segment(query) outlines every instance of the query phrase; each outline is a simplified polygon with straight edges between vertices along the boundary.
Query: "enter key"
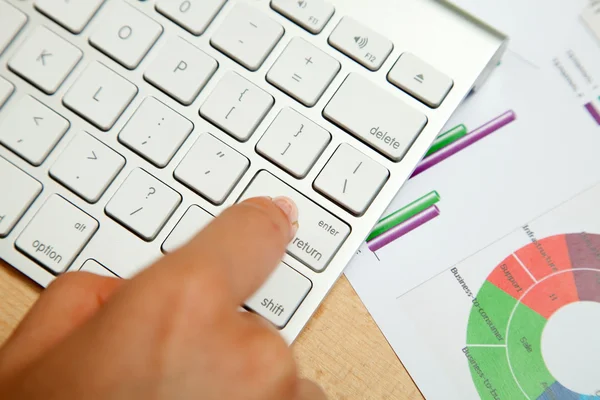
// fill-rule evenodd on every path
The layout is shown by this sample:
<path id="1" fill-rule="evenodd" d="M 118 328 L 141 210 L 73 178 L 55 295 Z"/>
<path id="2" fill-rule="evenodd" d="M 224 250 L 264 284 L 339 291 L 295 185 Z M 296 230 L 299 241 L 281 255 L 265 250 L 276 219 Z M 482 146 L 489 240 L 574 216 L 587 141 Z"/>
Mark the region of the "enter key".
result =
<path id="1" fill-rule="evenodd" d="M 299 212 L 299 229 L 287 249 L 288 254 L 297 259 L 315 271 L 320 272 L 324 270 L 350 233 L 350 227 L 345 223 L 322 208 L 268 172 L 260 171 L 242 195 L 238 201 L 254 197 L 267 196 L 273 197 L 284 196 L 291 198 L 297 205 Z"/>

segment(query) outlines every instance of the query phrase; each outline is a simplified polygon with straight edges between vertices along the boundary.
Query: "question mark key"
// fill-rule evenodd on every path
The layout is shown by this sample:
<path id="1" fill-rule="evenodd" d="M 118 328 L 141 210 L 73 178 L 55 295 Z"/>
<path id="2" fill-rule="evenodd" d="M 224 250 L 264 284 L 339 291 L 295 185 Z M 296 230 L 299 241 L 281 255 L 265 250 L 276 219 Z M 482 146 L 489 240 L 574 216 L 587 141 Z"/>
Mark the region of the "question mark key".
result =
<path id="1" fill-rule="evenodd" d="M 156 189 L 153 187 L 149 187 L 148 190 L 148 194 L 146 195 L 146 199 L 150 199 L 148 198 L 156 193 Z"/>
<path id="2" fill-rule="evenodd" d="M 108 203 L 105 210 L 107 215 L 146 241 L 154 240 L 180 204 L 182 199 L 180 194 L 144 170 L 137 168 L 132 171 Z"/>

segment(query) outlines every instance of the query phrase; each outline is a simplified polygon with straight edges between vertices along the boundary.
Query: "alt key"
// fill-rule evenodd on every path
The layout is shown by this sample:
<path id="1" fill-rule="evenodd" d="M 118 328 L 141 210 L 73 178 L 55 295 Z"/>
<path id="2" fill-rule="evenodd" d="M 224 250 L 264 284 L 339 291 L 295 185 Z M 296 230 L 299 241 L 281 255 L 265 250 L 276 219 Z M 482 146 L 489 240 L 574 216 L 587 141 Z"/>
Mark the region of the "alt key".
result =
<path id="1" fill-rule="evenodd" d="M 21 251 L 55 274 L 61 273 L 67 270 L 98 229 L 98 222 L 93 218 L 63 198 L 55 194 L 51 196 L 33 218 L 16 241 L 16 247 Z"/>

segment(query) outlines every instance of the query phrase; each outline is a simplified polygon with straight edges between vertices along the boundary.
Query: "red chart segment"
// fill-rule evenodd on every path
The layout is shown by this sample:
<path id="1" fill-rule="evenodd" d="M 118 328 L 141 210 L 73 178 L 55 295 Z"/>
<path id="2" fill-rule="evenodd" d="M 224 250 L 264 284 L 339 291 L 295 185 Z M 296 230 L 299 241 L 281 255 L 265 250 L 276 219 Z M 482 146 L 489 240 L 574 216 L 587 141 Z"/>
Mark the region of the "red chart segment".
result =
<path id="1" fill-rule="evenodd" d="M 537 283 L 535 287 L 521 299 L 521 303 L 523 303 L 543 317 L 547 319 L 553 314 L 561 308 L 566 305 L 579 301 L 577 289 L 572 271 L 565 271 L 549 277 Z"/>
<path id="2" fill-rule="evenodd" d="M 547 276 L 560 271 L 568 270 L 572 268 L 569 251 L 566 238 L 566 235 L 556 235 L 533 242 L 526 246 L 520 249 L 515 253 L 524 265 L 537 280 L 540 280 Z"/>
<path id="3" fill-rule="evenodd" d="M 569 251 L 571 263 L 574 269 L 584 268 L 589 269 L 596 269 L 600 270 L 600 235 L 584 233 L 570 234 L 566 235 L 566 240 Z"/>
<path id="4" fill-rule="evenodd" d="M 487 280 L 503 291 L 517 300 L 524 295 L 527 290 L 535 283 L 529 274 L 524 269 L 514 256 L 510 255 L 497 267 L 493 271 L 488 277 Z"/>

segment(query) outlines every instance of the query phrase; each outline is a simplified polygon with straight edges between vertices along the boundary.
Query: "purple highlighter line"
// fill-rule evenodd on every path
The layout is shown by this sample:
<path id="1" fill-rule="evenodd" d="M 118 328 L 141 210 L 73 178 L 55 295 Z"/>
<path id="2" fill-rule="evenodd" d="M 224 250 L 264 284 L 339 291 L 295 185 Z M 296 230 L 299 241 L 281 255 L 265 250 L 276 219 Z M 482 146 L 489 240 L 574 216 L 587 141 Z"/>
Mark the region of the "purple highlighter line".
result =
<path id="1" fill-rule="evenodd" d="M 592 102 L 585 104 L 585 107 L 597 123 L 599 126 L 600 124 L 600 114 Z"/>
<path id="2" fill-rule="evenodd" d="M 372 241 L 367 242 L 369 249 L 374 252 L 382 248 L 417 228 L 438 216 L 440 212 L 437 206 L 434 205 L 417 214 L 413 217 L 371 240 Z"/>
<path id="3" fill-rule="evenodd" d="M 435 153 L 423 159 L 417 166 L 411 177 L 414 177 L 432 167 L 478 141 L 493 133 L 512 122 L 516 119 L 516 114 L 511 109 L 503 114 L 480 127 L 458 140 Z"/>

